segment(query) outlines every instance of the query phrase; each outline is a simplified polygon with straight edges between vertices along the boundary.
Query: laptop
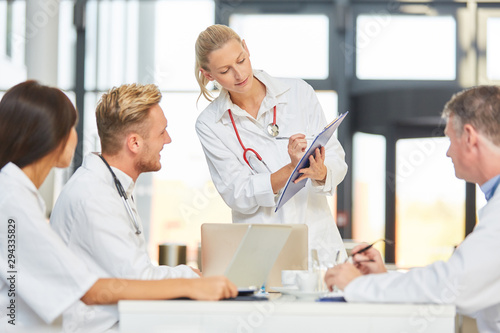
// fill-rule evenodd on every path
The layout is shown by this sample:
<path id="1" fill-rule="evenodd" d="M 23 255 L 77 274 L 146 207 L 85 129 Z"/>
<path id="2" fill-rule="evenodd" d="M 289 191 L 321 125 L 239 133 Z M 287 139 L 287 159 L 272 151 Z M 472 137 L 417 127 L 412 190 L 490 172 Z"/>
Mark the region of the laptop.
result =
<path id="1" fill-rule="evenodd" d="M 239 287 L 243 288 L 258 287 L 265 283 L 268 290 L 274 286 L 281 286 L 281 270 L 290 269 L 300 270 L 308 268 L 308 238 L 307 225 L 301 224 L 296 225 L 286 224 L 216 224 L 206 223 L 201 226 L 201 269 L 204 276 L 225 275 Z M 282 230 L 289 230 L 288 237 L 284 238 Z M 249 281 L 251 275 L 253 280 Z"/>

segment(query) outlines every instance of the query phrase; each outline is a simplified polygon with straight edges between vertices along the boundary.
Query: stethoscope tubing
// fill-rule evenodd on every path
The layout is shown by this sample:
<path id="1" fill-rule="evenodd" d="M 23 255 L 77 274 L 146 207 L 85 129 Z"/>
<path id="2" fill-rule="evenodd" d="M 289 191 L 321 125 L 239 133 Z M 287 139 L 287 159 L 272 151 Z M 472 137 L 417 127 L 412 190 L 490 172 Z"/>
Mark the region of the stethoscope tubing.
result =
<path id="1" fill-rule="evenodd" d="M 108 163 L 101 154 L 98 154 L 98 155 L 106 165 L 112 176 L 116 187 L 119 194 L 124 204 L 128 214 L 131 219 L 136 231 L 135 233 L 138 235 L 142 233 L 139 227 L 139 222 L 138 222 L 128 201 L 128 197 L 121 183 L 113 171 Z"/>
<path id="2" fill-rule="evenodd" d="M 243 150 L 243 156 L 244 160 L 251 169 L 254 170 L 254 169 L 249 162 L 248 157 L 247 159 L 247 154 L 249 151 L 255 154 L 259 161 L 262 162 L 269 172 L 271 172 L 269 168 L 260 155 L 254 149 L 250 148 L 246 148 L 242 141 L 235 123 L 232 113 L 230 109 L 227 109 L 228 113 L 230 117 L 231 121 L 233 127 L 238 140 Z M 274 106 L 273 124 L 271 125 L 276 125 L 276 106 Z"/>

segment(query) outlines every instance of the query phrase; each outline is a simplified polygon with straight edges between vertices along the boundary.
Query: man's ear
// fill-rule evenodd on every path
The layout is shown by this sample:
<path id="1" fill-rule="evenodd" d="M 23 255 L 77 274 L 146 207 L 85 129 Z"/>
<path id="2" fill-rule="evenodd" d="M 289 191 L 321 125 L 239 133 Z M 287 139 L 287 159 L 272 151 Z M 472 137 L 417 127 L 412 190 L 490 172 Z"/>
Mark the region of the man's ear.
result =
<path id="1" fill-rule="evenodd" d="M 200 70 L 204 77 L 208 79 L 209 81 L 213 81 L 214 79 L 211 74 L 211 73 L 207 71 L 202 68 L 200 68 Z"/>
<path id="2" fill-rule="evenodd" d="M 465 136 L 465 142 L 467 146 L 471 149 L 477 147 L 478 143 L 478 133 L 475 128 L 471 125 L 469 124 L 465 124 L 463 128 L 463 133 L 461 134 Z"/>
<path id="3" fill-rule="evenodd" d="M 129 151 L 135 154 L 137 154 L 142 147 L 142 137 L 138 134 L 133 132 L 128 135 L 127 134 L 126 143 L 127 147 Z"/>

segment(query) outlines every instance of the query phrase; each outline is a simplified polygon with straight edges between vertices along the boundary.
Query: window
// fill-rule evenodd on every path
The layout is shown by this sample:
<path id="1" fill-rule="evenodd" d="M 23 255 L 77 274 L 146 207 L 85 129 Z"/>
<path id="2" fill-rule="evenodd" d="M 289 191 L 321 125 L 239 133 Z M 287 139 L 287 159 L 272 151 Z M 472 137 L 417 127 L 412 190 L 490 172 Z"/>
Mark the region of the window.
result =
<path id="1" fill-rule="evenodd" d="M 363 80 L 454 80 L 456 76 L 456 22 L 452 16 L 439 16 L 389 15 L 358 15 L 356 22 L 356 77 Z"/>
<path id="2" fill-rule="evenodd" d="M 500 55 L 500 43 L 494 35 L 500 33 L 500 10 L 498 7 L 478 6 L 477 13 L 477 34 L 476 38 L 477 50 L 477 84 L 498 84 L 500 81 L 500 66 L 497 60 Z"/>
<path id="3" fill-rule="evenodd" d="M 3 58 L 11 55 L 7 52 L 8 48 L 7 44 L 8 36 L 9 25 L 8 12 L 8 8 L 7 10 L 8 3 L 5 1 L 0 1 L 0 53 L 0 57 Z"/>
<path id="4" fill-rule="evenodd" d="M 361 241 L 373 241 L 385 237 L 385 185 L 386 179 L 385 175 L 386 141 L 385 137 L 381 135 L 369 134 L 359 132 L 354 134 L 353 141 L 353 226 L 353 239 Z M 378 248 L 383 250 L 383 245 Z"/>
<path id="5" fill-rule="evenodd" d="M 305 79 L 326 79 L 329 75 L 329 18 L 325 15 L 278 15 L 274 14 L 258 15 L 251 15 L 235 14 L 230 17 L 230 25 L 246 42 L 250 52 L 253 68 L 262 69 L 274 76 L 283 77 L 299 77 Z"/>
<path id="6" fill-rule="evenodd" d="M 25 44 L 27 27 L 30 22 L 26 23 L 26 5 L 25 1 L 16 1 L 10 2 L 0 1 L 0 88 L 5 90 L 20 82 L 26 80 L 27 74 L 25 64 Z"/>
<path id="7" fill-rule="evenodd" d="M 73 15 L 74 5 L 73 1 L 59 1 L 59 34 L 58 63 L 58 87 L 65 90 L 70 90 L 74 88 L 75 76 L 75 61 L 76 37 L 76 33 L 73 21 Z"/>
<path id="8" fill-rule="evenodd" d="M 215 22 L 212 14 L 215 10 L 213 1 L 200 0 L 196 1 L 181 1 L 164 1 L 158 2 L 156 13 L 155 62 L 155 68 L 153 72 L 155 73 L 155 80 L 162 90 L 185 91 L 199 91 L 199 87 L 195 78 L 194 71 L 194 65 L 195 59 L 194 50 L 195 42 L 200 32 Z"/>
<path id="9" fill-rule="evenodd" d="M 449 139 L 441 137 L 430 138 L 408 139 L 398 140 L 396 146 L 396 264 L 401 267 L 410 267 L 427 265 L 437 260 L 447 260 L 453 252 L 454 246 L 458 245 L 464 238 L 465 222 L 465 183 L 455 177 L 453 165 L 450 158 L 446 157 L 446 152 L 449 146 Z"/>
<path id="10" fill-rule="evenodd" d="M 498 37 L 500 34 L 500 17 L 491 17 L 487 19 L 487 33 L 486 56 L 486 64 L 487 78 L 491 80 L 500 81 L 500 64 L 498 60 L 500 57 L 500 41 Z"/>
<path id="11" fill-rule="evenodd" d="M 324 112 L 327 123 L 333 121 L 338 115 L 338 96 L 336 92 L 332 91 L 315 91 L 321 106 Z M 334 134 L 338 136 L 337 130 Z"/>
<path id="12" fill-rule="evenodd" d="M 138 58 L 139 50 L 138 44 L 139 36 L 139 1 L 89 1 L 86 14 L 87 22 L 87 34 L 88 38 L 86 60 L 87 69 L 85 74 L 86 89 L 105 91 L 114 86 L 138 81 Z M 151 36 L 140 36 L 148 41 Z"/>
<path id="13" fill-rule="evenodd" d="M 173 141 L 162 150 L 162 170 L 153 174 L 152 187 L 150 250 L 151 258 L 157 258 L 158 245 L 166 241 L 173 242 L 182 242 L 188 244 L 188 260 L 194 264 L 196 260 L 198 245 L 201 239 L 200 229 L 201 223 L 231 223 L 231 211 L 224 202 L 213 185 L 202 149 L 195 131 L 195 120 L 208 103 L 203 97 L 196 103 L 199 93 L 199 87 L 194 74 L 194 45 L 199 33 L 214 23 L 214 1 L 200 1 L 159 1 L 156 6 L 156 25 L 154 43 L 155 62 L 151 72 L 154 76 L 154 82 L 159 85 L 163 92 L 162 107 L 168 121 L 168 131 Z"/>
<path id="14" fill-rule="evenodd" d="M 87 154 L 91 152 L 101 151 L 99 138 L 98 136 L 97 129 L 95 112 L 98 101 L 103 92 L 88 92 L 85 94 L 84 105 L 85 109 L 84 122 L 83 126 L 84 130 L 83 144 L 83 157 Z"/>

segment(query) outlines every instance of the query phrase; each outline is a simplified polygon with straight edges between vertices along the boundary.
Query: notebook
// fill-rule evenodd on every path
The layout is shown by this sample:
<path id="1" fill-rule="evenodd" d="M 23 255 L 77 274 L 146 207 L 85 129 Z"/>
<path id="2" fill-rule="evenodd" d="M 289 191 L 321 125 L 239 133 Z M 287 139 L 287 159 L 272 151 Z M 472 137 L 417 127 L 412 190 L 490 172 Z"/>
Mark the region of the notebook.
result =
<path id="1" fill-rule="evenodd" d="M 251 228 L 255 228 L 266 231 L 272 230 L 276 227 L 280 228 L 285 227 L 290 229 L 289 235 L 270 270 L 264 278 L 266 283 L 266 287 L 281 286 L 281 270 L 300 270 L 308 268 L 308 230 L 307 225 L 301 224 L 296 225 L 286 224 L 213 224 L 208 223 L 201 226 L 201 269 L 204 276 L 225 275 L 229 267 L 241 246 L 245 237 L 253 237 L 252 235 L 247 236 L 247 231 Z M 269 254 L 268 249 L 270 245 L 274 244 L 276 240 L 271 233 L 267 233 L 264 237 L 258 238 L 254 246 L 259 244 L 266 258 Z M 235 262 L 233 270 L 238 271 L 238 264 Z M 245 243 L 252 244 L 252 241 L 246 239 Z M 241 262 L 247 262 L 243 258 Z M 233 274 L 230 269 L 229 273 Z M 245 271 L 245 267 L 241 270 Z M 260 288 L 261 284 L 257 286 Z"/>

